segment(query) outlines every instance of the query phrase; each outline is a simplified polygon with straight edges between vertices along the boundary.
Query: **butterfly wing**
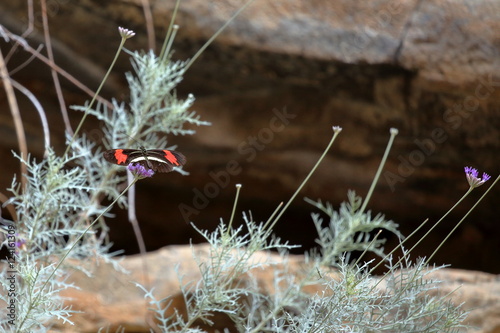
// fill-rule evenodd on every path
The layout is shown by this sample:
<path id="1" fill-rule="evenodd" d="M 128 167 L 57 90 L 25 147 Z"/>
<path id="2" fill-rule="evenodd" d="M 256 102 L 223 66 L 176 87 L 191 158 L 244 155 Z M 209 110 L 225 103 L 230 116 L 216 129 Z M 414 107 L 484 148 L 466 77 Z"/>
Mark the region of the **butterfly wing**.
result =
<path id="1" fill-rule="evenodd" d="M 146 168 L 151 169 L 156 172 L 165 173 L 172 171 L 174 167 L 184 165 L 186 161 L 185 156 L 181 153 L 176 151 L 170 150 L 152 149 L 148 150 L 126 149 L 112 149 L 104 152 L 103 155 L 108 162 L 120 165 L 126 166 L 132 163 L 140 164 Z"/>
<path id="2" fill-rule="evenodd" d="M 150 163 L 152 167 L 151 168 L 156 172 L 164 173 L 172 171 L 174 167 L 179 167 L 185 164 L 186 160 L 185 156 L 181 153 L 176 151 L 170 150 L 152 149 L 146 151 L 147 159 Z"/>
<path id="3" fill-rule="evenodd" d="M 141 151 L 136 149 L 109 149 L 111 150 L 107 150 L 103 153 L 103 157 L 109 162 L 114 164 L 126 166 L 126 165 L 130 164 L 131 160 L 135 158 L 143 155 Z"/>

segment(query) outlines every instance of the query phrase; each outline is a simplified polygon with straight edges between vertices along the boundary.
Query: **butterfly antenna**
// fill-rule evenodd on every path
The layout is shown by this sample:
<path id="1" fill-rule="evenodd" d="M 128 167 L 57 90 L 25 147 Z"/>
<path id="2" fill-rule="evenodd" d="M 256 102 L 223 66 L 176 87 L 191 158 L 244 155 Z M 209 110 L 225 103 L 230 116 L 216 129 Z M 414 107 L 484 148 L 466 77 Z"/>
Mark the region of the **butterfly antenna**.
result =
<path id="1" fill-rule="evenodd" d="M 138 140 L 124 132 L 125 135 L 129 137 L 132 141 L 136 142 L 141 150 L 144 150 L 145 149 L 143 145 L 138 141 L 140 140 Z"/>
<path id="2" fill-rule="evenodd" d="M 149 160 L 147 155 L 146 148 L 136 139 L 128 134 L 124 132 L 124 134 L 130 138 L 132 140 L 137 143 L 140 150 L 141 150 L 142 154 L 146 161 L 149 168 L 152 169 L 153 169 L 153 165 L 152 164 Z"/>

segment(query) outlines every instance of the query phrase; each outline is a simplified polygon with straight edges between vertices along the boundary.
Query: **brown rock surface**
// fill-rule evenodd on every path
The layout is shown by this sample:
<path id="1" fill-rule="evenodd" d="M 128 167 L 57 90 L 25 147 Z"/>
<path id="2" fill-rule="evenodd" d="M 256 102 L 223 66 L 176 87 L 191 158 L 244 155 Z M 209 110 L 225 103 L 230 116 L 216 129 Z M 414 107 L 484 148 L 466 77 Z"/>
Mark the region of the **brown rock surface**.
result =
<path id="1" fill-rule="evenodd" d="M 370 203 L 372 211 L 383 212 L 400 224 L 405 235 L 428 216 L 434 222 L 455 203 L 467 189 L 462 166 L 469 165 L 496 176 L 499 170 L 500 126 L 500 71 L 499 58 L 500 4 L 497 0 L 467 1 L 341 1 L 257 0 L 229 27 L 190 69 L 179 89 L 179 95 L 193 93 L 197 99 L 194 109 L 214 125 L 199 130 L 193 138 L 168 138 L 188 156 L 189 177 L 170 175 L 142 182 L 138 190 L 138 214 L 149 249 L 201 239 L 188 226 L 177 222 L 188 219 L 205 228 L 213 227 L 221 217 L 228 219 L 236 182 L 244 184 L 240 208 L 253 211 L 258 220 L 265 220 L 279 202 L 288 198 L 315 162 L 330 138 L 332 125 L 342 125 L 343 132 L 332 150 L 276 230 L 280 236 L 305 247 L 314 246 L 314 231 L 308 213 L 313 209 L 299 199 L 303 196 L 331 201 L 335 205 L 344 200 L 348 189 L 355 189 L 361 196 L 366 193 L 385 147 L 390 126 L 400 130 L 385 170 L 399 178 L 392 185 L 384 174 Z M 58 64 L 94 89 L 111 61 L 119 42 L 116 26 L 124 26 L 138 32 L 126 45 L 131 50 L 147 47 L 141 1 L 50 1 L 49 21 Z M 498 235 L 498 189 L 494 189 L 436 258 L 436 262 L 500 273 L 500 244 L 492 234 Z M 174 48 L 178 59 L 190 57 L 242 4 L 238 1 L 218 1 L 182 0 L 177 21 L 180 27 Z M 61 121 L 47 67 L 36 61 L 14 75 L 15 79 L 28 86 L 43 104 L 48 114 L 56 149 L 62 150 L 63 138 Z M 4 171 L 0 181 L 1 189 L 9 186 L 17 165 L 10 152 L 16 145 L 11 117 L 5 112 L 0 115 L 2 141 L 0 154 Z M 24 31 L 27 20 L 26 1 L 0 1 L 0 24 L 17 33 Z M 29 102 L 19 97 L 31 152 L 41 157 L 39 121 Z M 475 191 L 449 218 L 420 252 L 427 255 L 475 201 L 485 187 Z M 116 248 L 135 252 L 134 236 L 123 213 L 110 223 Z M 127 99 L 122 72 L 130 70 L 128 59 L 123 54 L 104 95 Z M 151 1 L 159 46 L 173 7 L 174 1 Z M 80 103 L 89 98 L 63 79 L 67 105 Z M 211 185 L 215 195 L 205 203 L 196 202 L 196 193 L 206 191 Z M 28 56 L 19 49 L 8 65 L 11 70 Z M 98 123 L 89 121 L 85 130 L 99 138 Z M 284 125 L 274 118 L 284 110 L 292 115 Z M 28 40 L 35 47 L 42 41 L 36 29 Z M 181 204 L 193 208 L 192 214 L 182 213 Z M 8 110 L 2 91 L 0 96 L 1 108 Z M 3 42 L 0 46 L 5 54 L 12 44 Z M 80 117 L 80 113 L 72 113 L 73 124 Z M 233 170 L 226 182 L 221 175 Z M 38 18 L 34 28 L 41 29 Z"/>
<path id="2" fill-rule="evenodd" d="M 75 326 L 56 324 L 54 331 L 71 332 L 95 332 L 102 327 L 115 331 L 119 327 L 125 328 L 125 332 L 149 332 L 148 325 L 151 315 L 147 313 L 142 291 L 133 284 L 134 281 L 145 285 L 143 264 L 140 256 L 129 256 L 122 261 L 122 265 L 130 274 L 116 272 L 111 265 L 100 263 L 91 278 L 79 273 L 73 274 L 69 280 L 82 289 L 65 292 L 65 296 L 73 298 L 66 303 L 82 313 L 74 315 L 71 319 L 75 322 Z M 468 332 L 493 333 L 500 331 L 500 276 L 492 274 L 454 269 L 443 269 L 429 275 L 430 278 L 443 281 L 438 291 L 442 295 L 455 291 L 452 300 L 455 304 L 464 303 L 464 308 L 471 311 L 465 323 L 473 327 Z M 179 274 L 183 275 L 184 281 L 199 281 L 200 277 L 197 264 L 192 257 L 193 250 L 202 261 L 208 253 L 208 244 L 199 244 L 192 249 L 188 246 L 168 246 L 146 256 L 150 283 L 149 288 L 154 288 L 154 293 L 158 298 L 175 295 L 173 304 L 182 312 L 183 300 L 179 293 L 179 284 L 175 267 L 179 264 Z M 255 273 L 260 285 L 272 292 L 273 270 L 259 269 Z M 302 256 L 291 256 L 290 261 L 290 274 L 296 274 L 304 269 Z M 277 263 L 281 262 L 278 255 L 258 253 L 254 260 Z M 232 324 L 225 317 L 215 317 L 215 327 L 222 329 Z M 310 286 L 308 291 L 312 293 L 318 291 L 317 286 Z M 204 327 L 210 332 L 215 328 Z"/>

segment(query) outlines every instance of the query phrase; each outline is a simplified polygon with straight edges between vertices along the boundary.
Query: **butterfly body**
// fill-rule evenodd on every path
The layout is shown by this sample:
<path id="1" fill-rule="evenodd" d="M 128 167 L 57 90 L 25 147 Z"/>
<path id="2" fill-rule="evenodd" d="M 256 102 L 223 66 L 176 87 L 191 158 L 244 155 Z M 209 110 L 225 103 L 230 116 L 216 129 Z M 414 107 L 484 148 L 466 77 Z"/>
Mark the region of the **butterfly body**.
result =
<path id="1" fill-rule="evenodd" d="M 185 164 L 186 160 L 185 156 L 181 153 L 173 150 L 151 149 L 146 149 L 142 147 L 139 149 L 111 149 L 104 152 L 103 155 L 106 160 L 111 163 L 124 166 L 128 166 L 130 164 L 139 164 L 156 172 L 165 173 L 172 171 L 174 167 L 179 167 Z"/>

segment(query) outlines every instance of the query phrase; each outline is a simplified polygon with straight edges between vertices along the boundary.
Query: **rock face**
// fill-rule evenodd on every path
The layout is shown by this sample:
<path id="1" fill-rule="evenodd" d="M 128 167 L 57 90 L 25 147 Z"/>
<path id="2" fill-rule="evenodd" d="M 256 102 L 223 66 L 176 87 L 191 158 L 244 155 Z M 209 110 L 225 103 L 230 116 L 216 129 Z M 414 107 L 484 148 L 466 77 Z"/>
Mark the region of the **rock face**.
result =
<path id="1" fill-rule="evenodd" d="M 314 245 L 315 232 L 308 213 L 315 210 L 301 201 L 302 196 L 329 201 L 336 205 L 346 199 L 347 190 L 352 189 L 365 196 L 389 138 L 389 127 L 397 127 L 399 132 L 385 168 L 369 206 L 374 212 L 382 212 L 400 224 L 404 234 L 408 234 L 427 217 L 434 222 L 459 200 L 468 187 L 463 172 L 463 166 L 473 166 L 496 177 L 499 169 L 500 87 L 500 46 L 497 41 L 500 28 L 500 4 L 497 0 L 469 1 L 321 1 L 280 0 L 269 2 L 257 0 L 220 35 L 191 68 L 179 88 L 179 94 L 193 93 L 197 99 L 194 109 L 213 126 L 199 129 L 195 137 L 169 137 L 188 158 L 189 177 L 170 175 L 142 182 L 138 190 L 138 217 L 149 249 L 201 239 L 183 219 L 208 229 L 221 218 L 229 218 L 236 183 L 244 184 L 239 208 L 252 211 L 256 220 L 266 220 L 280 201 L 288 199 L 317 160 L 332 135 L 331 125 L 342 126 L 343 131 L 330 152 L 276 229 L 278 235 L 306 248 Z M 147 44 L 140 0 L 106 2 L 82 0 L 77 2 L 60 1 L 49 9 L 50 27 L 58 64 L 92 88 L 97 86 L 119 43 L 117 26 L 124 26 L 138 33 L 126 43 L 129 49 L 145 48 Z M 437 263 L 500 273 L 500 243 L 489 234 L 498 234 L 498 189 L 493 189 L 437 256 Z M 231 1 L 182 0 L 176 22 L 181 26 L 174 46 L 176 59 L 191 57 L 242 4 Z M 13 76 L 39 97 L 48 114 L 56 149 L 63 149 L 62 123 L 47 67 L 36 61 Z M 16 34 L 25 30 L 28 16 L 24 1 L 2 1 L 0 5 L 0 23 Z M 419 252 L 426 256 L 485 191 L 483 187 L 476 190 L 447 219 Z M 5 114 L 2 120 L 2 160 L 9 161 L 0 182 L 1 188 L 7 187 L 17 167 L 9 152 L 17 146 L 10 118 Z M 41 157 L 39 121 L 29 102 L 20 97 L 30 150 Z M 151 1 L 158 46 L 162 41 L 175 2 L 171 1 Z M 132 229 L 123 228 L 126 218 L 122 212 L 110 225 L 117 249 L 135 250 Z M 127 100 L 122 73 L 130 70 L 129 61 L 122 55 L 104 95 Z M 81 104 L 88 97 L 67 81 L 63 81 L 67 104 Z M 19 49 L 8 65 L 11 70 L 30 56 Z M 36 29 L 28 40 L 35 47 L 42 41 Z M 99 133 L 97 123 L 90 121 L 87 126 L 88 133 Z M 0 46 L 4 55 L 11 45 L 3 42 Z M 71 113 L 74 124 L 80 113 Z M 37 19 L 35 29 L 42 27 Z"/>
<path id="2" fill-rule="evenodd" d="M 124 259 L 121 264 L 131 275 L 116 272 L 111 265 L 100 263 L 92 278 L 80 273 L 73 274 L 68 282 L 72 282 L 82 289 L 66 291 L 64 295 L 73 298 L 66 303 L 72 306 L 72 309 L 82 311 L 70 318 L 76 325 L 61 325 L 60 321 L 55 323 L 54 330 L 64 332 L 97 332 L 101 327 L 113 331 L 120 327 L 127 332 L 149 332 L 149 328 L 152 323 L 152 314 L 148 313 L 143 292 L 131 282 L 134 281 L 153 288 L 156 297 L 174 296 L 172 307 L 176 307 L 182 316 L 184 302 L 179 290 L 178 276 L 174 268 L 178 265 L 179 274 L 183 275 L 183 281 L 199 281 L 200 277 L 198 267 L 192 256 L 194 252 L 203 261 L 209 251 L 207 245 L 198 245 L 193 248 L 186 246 L 170 246 L 148 254 L 145 258 L 148 269 L 148 283 L 145 279 L 143 262 L 140 256 L 131 256 Z M 454 269 L 440 269 L 428 277 L 443 282 L 437 291 L 442 295 L 454 291 L 452 301 L 457 305 L 463 303 L 464 308 L 471 311 L 465 323 L 471 326 L 470 332 L 487 333 L 499 332 L 500 326 L 499 314 L 500 310 L 500 280 L 498 275 Z M 255 272 L 259 285 L 272 289 L 274 276 L 272 270 L 259 270 Z M 220 332 L 226 327 L 231 327 L 231 321 L 222 316 L 212 318 L 216 324 L 212 327 L 200 326 L 204 331 L 213 332 L 218 327 Z M 303 256 L 291 256 L 290 261 L 290 275 L 304 270 Z M 258 253 L 255 260 L 265 260 L 269 263 L 281 263 L 278 255 Z M 319 291 L 318 286 L 308 286 L 308 292 L 314 293 Z"/>

